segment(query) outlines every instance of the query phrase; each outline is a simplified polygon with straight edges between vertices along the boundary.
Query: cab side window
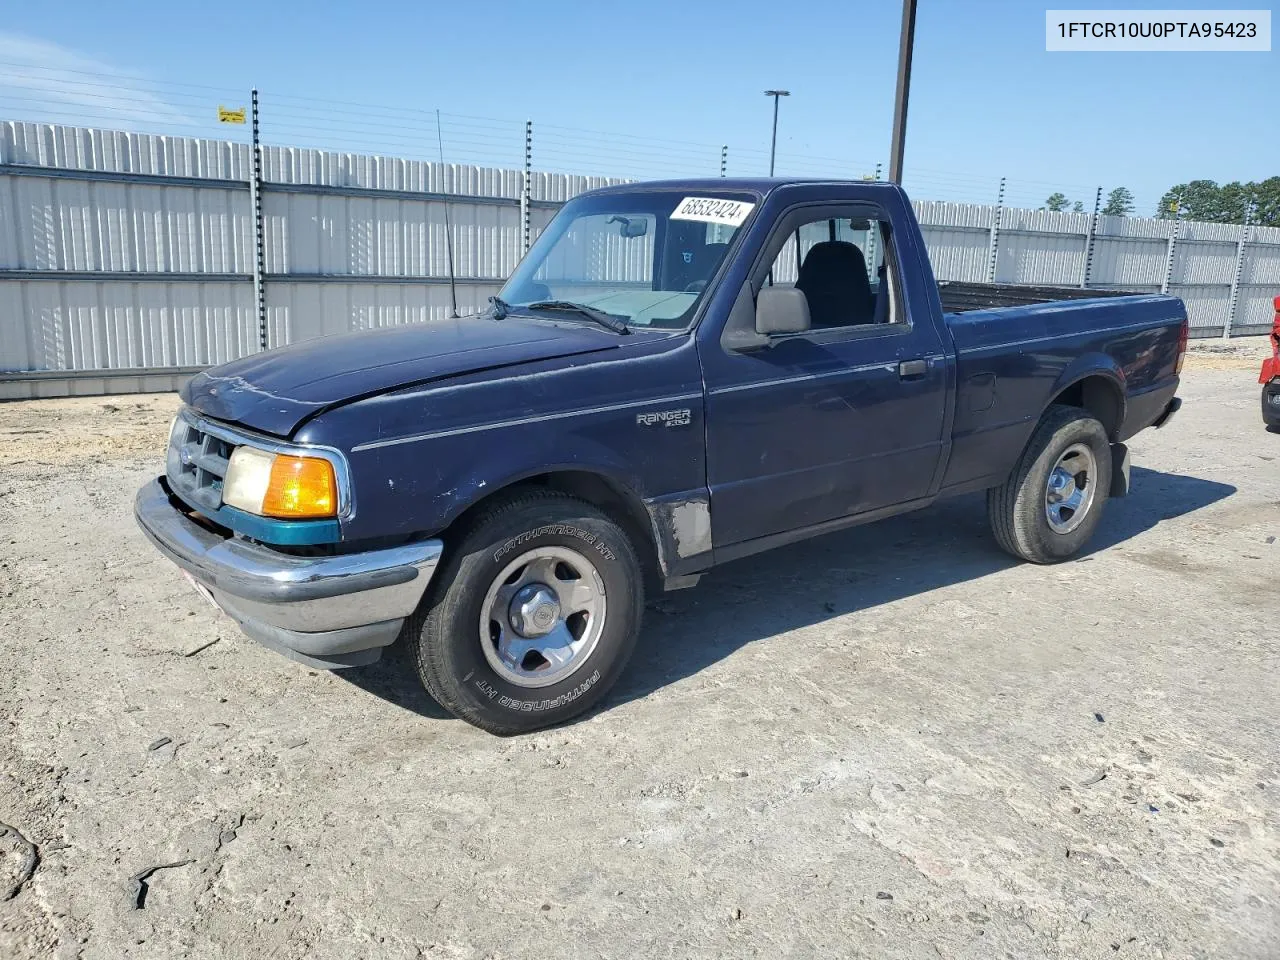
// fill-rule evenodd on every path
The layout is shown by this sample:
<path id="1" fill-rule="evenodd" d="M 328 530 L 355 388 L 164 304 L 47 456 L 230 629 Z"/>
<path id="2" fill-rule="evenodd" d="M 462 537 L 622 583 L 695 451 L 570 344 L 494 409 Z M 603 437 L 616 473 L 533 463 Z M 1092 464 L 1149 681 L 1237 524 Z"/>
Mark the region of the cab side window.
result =
<path id="1" fill-rule="evenodd" d="M 889 229 L 882 220 L 816 215 L 802 223 L 790 234 L 774 261 L 766 282 L 777 286 L 794 286 L 804 293 L 809 306 L 812 330 L 900 322 L 891 274 L 891 259 L 888 255 Z"/>

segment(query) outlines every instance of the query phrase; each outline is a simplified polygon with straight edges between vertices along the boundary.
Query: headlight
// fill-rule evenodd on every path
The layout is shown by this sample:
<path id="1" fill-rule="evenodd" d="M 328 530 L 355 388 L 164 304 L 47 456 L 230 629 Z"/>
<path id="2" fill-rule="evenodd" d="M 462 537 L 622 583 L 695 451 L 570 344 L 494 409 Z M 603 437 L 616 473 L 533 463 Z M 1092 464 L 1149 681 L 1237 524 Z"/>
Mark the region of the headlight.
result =
<path id="1" fill-rule="evenodd" d="M 182 468 L 180 447 L 186 435 L 186 422 L 177 414 L 171 423 L 169 430 L 166 451 L 166 472 L 170 477 L 177 476 Z"/>
<path id="2" fill-rule="evenodd" d="M 336 516 L 338 508 L 337 483 L 332 463 L 328 459 L 271 453 L 248 446 L 239 446 L 232 452 L 221 495 L 224 504 L 257 515 L 292 519 Z"/>

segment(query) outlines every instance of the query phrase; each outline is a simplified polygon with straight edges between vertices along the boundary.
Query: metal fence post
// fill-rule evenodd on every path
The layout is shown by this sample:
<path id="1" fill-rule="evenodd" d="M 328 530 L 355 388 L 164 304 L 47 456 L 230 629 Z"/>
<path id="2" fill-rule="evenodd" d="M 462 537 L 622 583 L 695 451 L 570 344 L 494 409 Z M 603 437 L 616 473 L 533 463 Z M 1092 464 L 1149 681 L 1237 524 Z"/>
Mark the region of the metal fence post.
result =
<path id="1" fill-rule="evenodd" d="M 1180 220 L 1175 216 L 1173 228 L 1168 239 L 1167 258 L 1161 289 L 1162 294 L 1168 293 L 1171 282 L 1174 265 L 1176 243 L 1180 229 Z"/>
<path id="2" fill-rule="evenodd" d="M 1002 216 L 1005 191 L 1006 187 L 1006 178 L 1002 177 L 1000 181 L 996 208 L 990 230 L 989 249 L 989 256 L 987 278 L 987 283 L 995 283 L 996 279 L 999 233 Z"/>
<path id="3" fill-rule="evenodd" d="M 265 296 L 265 247 L 262 190 L 263 175 L 259 115 L 259 93 L 256 87 L 251 90 L 252 120 L 252 163 L 251 202 L 255 251 L 253 266 L 254 297 L 259 329 L 259 346 L 262 351 L 268 349 L 268 323 Z"/>
<path id="4" fill-rule="evenodd" d="M 720 162 L 720 177 L 723 178 L 727 176 L 727 158 L 728 146 L 722 144 Z"/>
<path id="5" fill-rule="evenodd" d="M 532 164 L 532 121 L 527 119 L 525 127 L 524 171 L 520 203 L 521 227 L 522 233 L 521 248 L 522 256 L 528 252 L 530 245 L 531 228 L 530 211 Z"/>
<path id="6" fill-rule="evenodd" d="M 1096 194 L 1094 209 L 1089 221 L 1086 243 L 1084 266 L 1080 286 L 1087 290 L 1091 272 L 1097 228 L 1099 218 L 1102 192 L 1102 187 L 1098 186 Z"/>
<path id="7" fill-rule="evenodd" d="M 1230 338 L 1239 302 L 1239 289 L 1243 268 L 1245 249 L 1253 228 L 1246 223 L 1242 228 L 1241 236 L 1237 244 L 1237 252 L 1230 295 L 1229 307 L 1223 334 L 1224 339 Z"/>

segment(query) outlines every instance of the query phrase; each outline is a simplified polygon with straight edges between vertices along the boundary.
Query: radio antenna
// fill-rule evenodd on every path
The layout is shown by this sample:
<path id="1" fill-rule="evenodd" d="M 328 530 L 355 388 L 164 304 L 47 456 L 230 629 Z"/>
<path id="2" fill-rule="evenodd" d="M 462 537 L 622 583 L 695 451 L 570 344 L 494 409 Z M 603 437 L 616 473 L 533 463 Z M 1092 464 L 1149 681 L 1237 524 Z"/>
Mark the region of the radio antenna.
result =
<path id="1" fill-rule="evenodd" d="M 451 305 L 451 318 L 457 319 L 459 316 L 457 304 L 455 271 L 451 228 L 448 199 L 444 201 L 444 215 L 446 231 L 446 242 L 448 262 Z M 439 158 L 442 169 L 444 164 L 440 111 L 437 107 L 436 112 Z"/>

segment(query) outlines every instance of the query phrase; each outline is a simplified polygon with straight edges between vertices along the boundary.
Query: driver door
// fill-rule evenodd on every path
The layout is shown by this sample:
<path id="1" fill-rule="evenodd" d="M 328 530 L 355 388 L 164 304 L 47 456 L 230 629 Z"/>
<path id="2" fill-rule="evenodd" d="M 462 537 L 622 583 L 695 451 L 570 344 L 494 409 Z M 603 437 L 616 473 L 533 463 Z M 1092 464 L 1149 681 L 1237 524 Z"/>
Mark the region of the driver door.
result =
<path id="1" fill-rule="evenodd" d="M 722 338 L 705 364 L 709 480 L 715 548 L 794 530 L 924 497 L 930 490 L 942 454 L 947 372 L 940 334 L 927 315 L 913 319 L 903 301 L 888 218 L 876 208 L 808 204 L 783 214 L 750 281 L 753 292 L 766 283 L 796 285 L 805 291 L 814 325 L 806 332 L 772 336 L 767 345 L 734 350 Z"/>

